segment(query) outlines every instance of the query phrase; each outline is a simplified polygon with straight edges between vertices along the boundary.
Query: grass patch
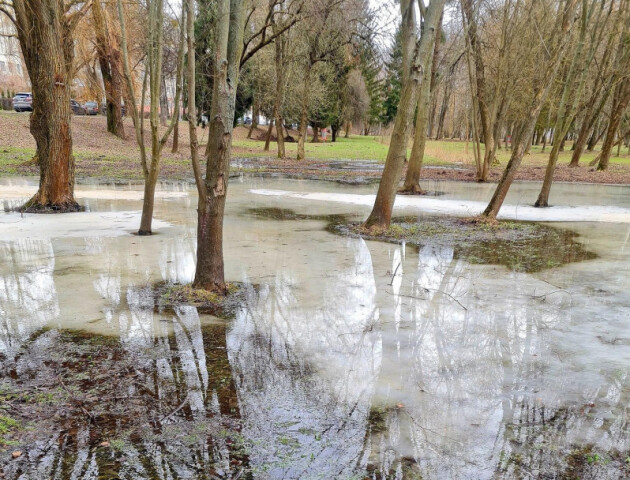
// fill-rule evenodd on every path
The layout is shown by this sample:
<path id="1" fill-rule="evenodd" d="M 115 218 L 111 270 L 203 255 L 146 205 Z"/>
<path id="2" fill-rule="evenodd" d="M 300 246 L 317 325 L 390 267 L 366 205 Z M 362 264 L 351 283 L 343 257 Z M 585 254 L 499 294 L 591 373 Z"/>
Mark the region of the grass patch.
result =
<path id="1" fill-rule="evenodd" d="M 8 416 L 0 415 L 0 447 L 12 445 L 17 443 L 12 441 L 6 436 L 11 434 L 11 432 L 18 430 L 20 427 L 20 423 L 16 420 Z"/>
<path id="2" fill-rule="evenodd" d="M 196 307 L 200 313 L 208 314 L 227 319 L 231 318 L 234 311 L 242 303 L 245 290 L 240 283 L 226 283 L 227 292 L 224 296 L 222 293 L 193 288 L 192 284 L 169 284 L 163 283 L 156 286 L 155 291 L 155 299 L 156 307 L 161 308 L 173 308 L 184 305 Z"/>

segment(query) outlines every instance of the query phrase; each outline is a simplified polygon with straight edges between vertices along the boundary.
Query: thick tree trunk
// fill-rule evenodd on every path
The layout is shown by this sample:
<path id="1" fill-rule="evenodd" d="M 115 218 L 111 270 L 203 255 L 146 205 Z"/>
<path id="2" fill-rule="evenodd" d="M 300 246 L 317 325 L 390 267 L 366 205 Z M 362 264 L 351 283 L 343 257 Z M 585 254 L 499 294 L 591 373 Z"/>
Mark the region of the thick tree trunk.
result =
<path id="1" fill-rule="evenodd" d="M 424 192 L 419 185 L 427 134 L 427 126 L 430 104 L 430 94 L 428 86 L 423 85 L 429 83 L 426 78 L 422 80 L 423 84 L 420 88 L 420 98 L 418 104 L 414 139 L 404 183 L 400 193 L 413 194 L 423 194 Z"/>
<path id="2" fill-rule="evenodd" d="M 318 126 L 314 125 L 313 128 L 313 137 L 311 141 L 311 143 L 320 143 L 320 129 Z"/>
<path id="3" fill-rule="evenodd" d="M 150 168 L 149 174 L 145 179 L 144 188 L 143 205 L 140 226 L 138 232 L 139 235 L 143 236 L 152 234 L 152 221 L 154 209 L 154 204 L 155 192 L 158 178 L 159 168 L 153 161 Z"/>
<path id="4" fill-rule="evenodd" d="M 224 274 L 223 245 L 223 221 L 229 174 L 233 124 L 243 42 L 243 33 L 245 18 L 245 3 L 240 0 L 217 0 L 217 12 L 218 24 L 216 29 L 215 66 L 215 75 L 212 99 L 205 180 L 196 176 L 200 196 L 198 212 L 197 249 L 197 265 L 193 286 L 197 288 L 227 293 Z M 195 10 L 190 5 L 189 12 Z"/>
<path id="5" fill-rule="evenodd" d="M 31 82 L 33 95 L 33 110 L 30 120 L 30 130 L 36 142 L 37 148 L 36 153 L 40 168 L 40 179 L 38 192 L 22 207 L 28 211 L 53 211 L 62 212 L 80 210 L 74 198 L 74 159 L 72 153 L 71 116 L 70 102 L 72 78 L 74 46 L 72 39 L 72 27 L 69 23 L 64 11 L 64 4 L 55 0 L 14 0 L 14 5 L 18 36 Z"/>

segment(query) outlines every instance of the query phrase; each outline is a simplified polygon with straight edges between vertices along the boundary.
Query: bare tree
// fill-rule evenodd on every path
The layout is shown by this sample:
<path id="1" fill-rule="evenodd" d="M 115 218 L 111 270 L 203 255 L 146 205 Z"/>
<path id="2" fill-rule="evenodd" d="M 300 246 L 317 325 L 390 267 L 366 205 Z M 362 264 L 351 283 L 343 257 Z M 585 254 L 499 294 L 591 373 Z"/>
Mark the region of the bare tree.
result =
<path id="1" fill-rule="evenodd" d="M 409 79 L 403 86 L 396 116 L 391 140 L 383 173 L 373 209 L 364 226 L 371 229 L 389 227 L 397 189 L 406 156 L 406 151 L 419 89 L 422 84 L 423 75 L 430 82 L 430 75 L 423 73 L 431 71 L 431 58 L 438 26 L 445 4 L 445 0 L 432 0 L 427 8 L 422 0 L 418 0 L 418 4 L 423 20 L 423 33 L 416 43 Z M 410 8 L 411 0 L 401 1 L 401 12 L 404 16 L 406 10 Z M 413 31 L 406 34 L 413 35 Z"/>
<path id="2" fill-rule="evenodd" d="M 430 114 L 432 93 L 435 82 L 435 72 L 437 52 L 441 30 L 442 17 L 440 17 L 433 40 L 434 45 L 431 46 L 433 51 L 433 59 L 431 71 L 423 71 L 423 75 L 421 80 L 416 117 L 414 139 L 404 183 L 400 193 L 417 194 L 422 194 L 423 192 L 419 184 L 427 136 L 427 130 Z"/>
<path id="3" fill-rule="evenodd" d="M 534 84 L 530 94 L 527 108 L 524 113 L 513 144 L 512 154 L 494 193 L 482 216 L 491 220 L 495 219 L 503 203 L 524 155 L 531 142 L 536 122 L 546 97 L 555 78 L 563 55 L 571 38 L 567 35 L 575 20 L 575 16 L 578 0 L 562 0 L 541 9 L 536 11 L 530 10 L 524 12 L 535 29 L 535 35 L 539 37 L 539 46 L 541 54 L 535 56 L 540 76 Z M 550 22 L 548 36 L 542 37 L 541 30 Z M 554 4 L 556 8 L 553 15 L 549 14 L 553 9 Z M 540 58 L 545 59 L 540 67 Z"/>
<path id="4" fill-rule="evenodd" d="M 139 113 L 138 110 L 129 60 L 125 17 L 121 0 L 117 0 L 121 28 L 123 63 L 128 92 L 131 103 L 130 108 L 136 134 L 136 139 L 140 149 L 142 170 L 145 181 L 143 203 L 139 235 L 151 235 L 155 191 L 159 173 L 161 153 L 164 146 L 178 119 L 177 115 L 173 116 L 167 129 L 161 136 L 159 131 L 160 123 L 159 115 L 160 99 L 162 88 L 162 61 L 163 31 L 162 27 L 164 15 L 163 0 L 149 0 L 147 4 L 149 24 L 146 67 Z M 149 157 L 144 141 L 144 103 L 147 78 L 149 79 L 151 150 Z M 179 110 L 181 87 L 184 45 L 183 38 L 184 32 L 183 15 L 180 24 L 180 42 L 178 60 L 177 84 L 175 98 L 175 110 Z"/>

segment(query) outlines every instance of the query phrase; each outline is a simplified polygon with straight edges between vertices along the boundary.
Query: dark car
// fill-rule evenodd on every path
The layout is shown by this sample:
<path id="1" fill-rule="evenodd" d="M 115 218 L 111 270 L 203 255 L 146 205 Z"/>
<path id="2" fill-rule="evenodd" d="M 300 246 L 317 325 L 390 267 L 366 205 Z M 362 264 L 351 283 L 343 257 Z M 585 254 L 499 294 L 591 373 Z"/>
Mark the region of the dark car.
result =
<path id="1" fill-rule="evenodd" d="M 13 99 L 13 107 L 16 112 L 31 111 L 33 110 L 32 100 L 32 93 L 22 92 L 18 92 Z"/>
<path id="2" fill-rule="evenodd" d="M 86 111 L 84 107 L 79 104 L 76 100 L 72 99 L 70 101 L 70 106 L 74 114 L 79 115 L 85 115 Z"/>
<path id="3" fill-rule="evenodd" d="M 107 103 L 102 103 L 100 113 L 103 115 L 107 115 Z M 121 114 L 123 117 L 126 116 L 126 108 L 124 104 L 122 104 L 121 107 Z"/>
<path id="4" fill-rule="evenodd" d="M 98 102 L 90 101 L 84 104 L 83 107 L 87 115 L 97 115 L 99 112 Z"/>
<path id="5" fill-rule="evenodd" d="M 252 119 L 249 117 L 248 116 L 244 117 L 244 119 L 243 124 L 246 125 L 251 125 L 252 123 Z"/>

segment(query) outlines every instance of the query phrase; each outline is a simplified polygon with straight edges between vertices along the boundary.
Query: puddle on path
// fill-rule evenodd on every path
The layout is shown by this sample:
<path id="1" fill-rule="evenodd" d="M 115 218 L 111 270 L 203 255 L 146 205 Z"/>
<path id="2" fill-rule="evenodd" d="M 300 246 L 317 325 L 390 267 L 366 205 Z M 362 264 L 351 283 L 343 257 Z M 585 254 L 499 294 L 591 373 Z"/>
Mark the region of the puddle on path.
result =
<path id="1" fill-rule="evenodd" d="M 231 320 L 220 320 L 188 306 L 169 311 L 155 308 L 152 286 L 158 282 L 188 282 L 194 273 L 195 193 L 157 203 L 156 218 L 169 224 L 153 237 L 68 235 L 67 230 L 50 227 L 47 234 L 6 238 L 9 229 L 0 224 L 0 416 L 20 421 L 1 437 L 21 443 L 0 447 L 0 471 L 10 480 L 118 478 L 122 479 L 227 478 L 283 479 L 486 478 L 574 478 L 615 479 L 629 476 L 630 436 L 626 413 L 630 399 L 630 307 L 626 297 L 630 287 L 630 231 L 627 224 L 563 223 L 597 259 L 530 274 L 465 261 L 448 245 L 429 244 L 416 248 L 333 235 L 325 230 L 328 215 L 350 214 L 358 221 L 367 212 L 360 206 L 251 194 L 252 189 L 370 193 L 369 189 L 277 180 L 248 179 L 231 184 L 225 232 L 227 278 L 252 285 Z M 113 213 L 141 208 L 139 201 L 95 199 L 91 211 Z M 262 218 L 260 209 L 291 209 L 299 218 L 292 220 Z M 452 196 L 474 196 L 447 182 L 435 188 Z M 597 187 L 591 203 L 608 196 L 612 187 Z M 23 451 L 18 459 L 10 459 L 14 449 Z"/>

